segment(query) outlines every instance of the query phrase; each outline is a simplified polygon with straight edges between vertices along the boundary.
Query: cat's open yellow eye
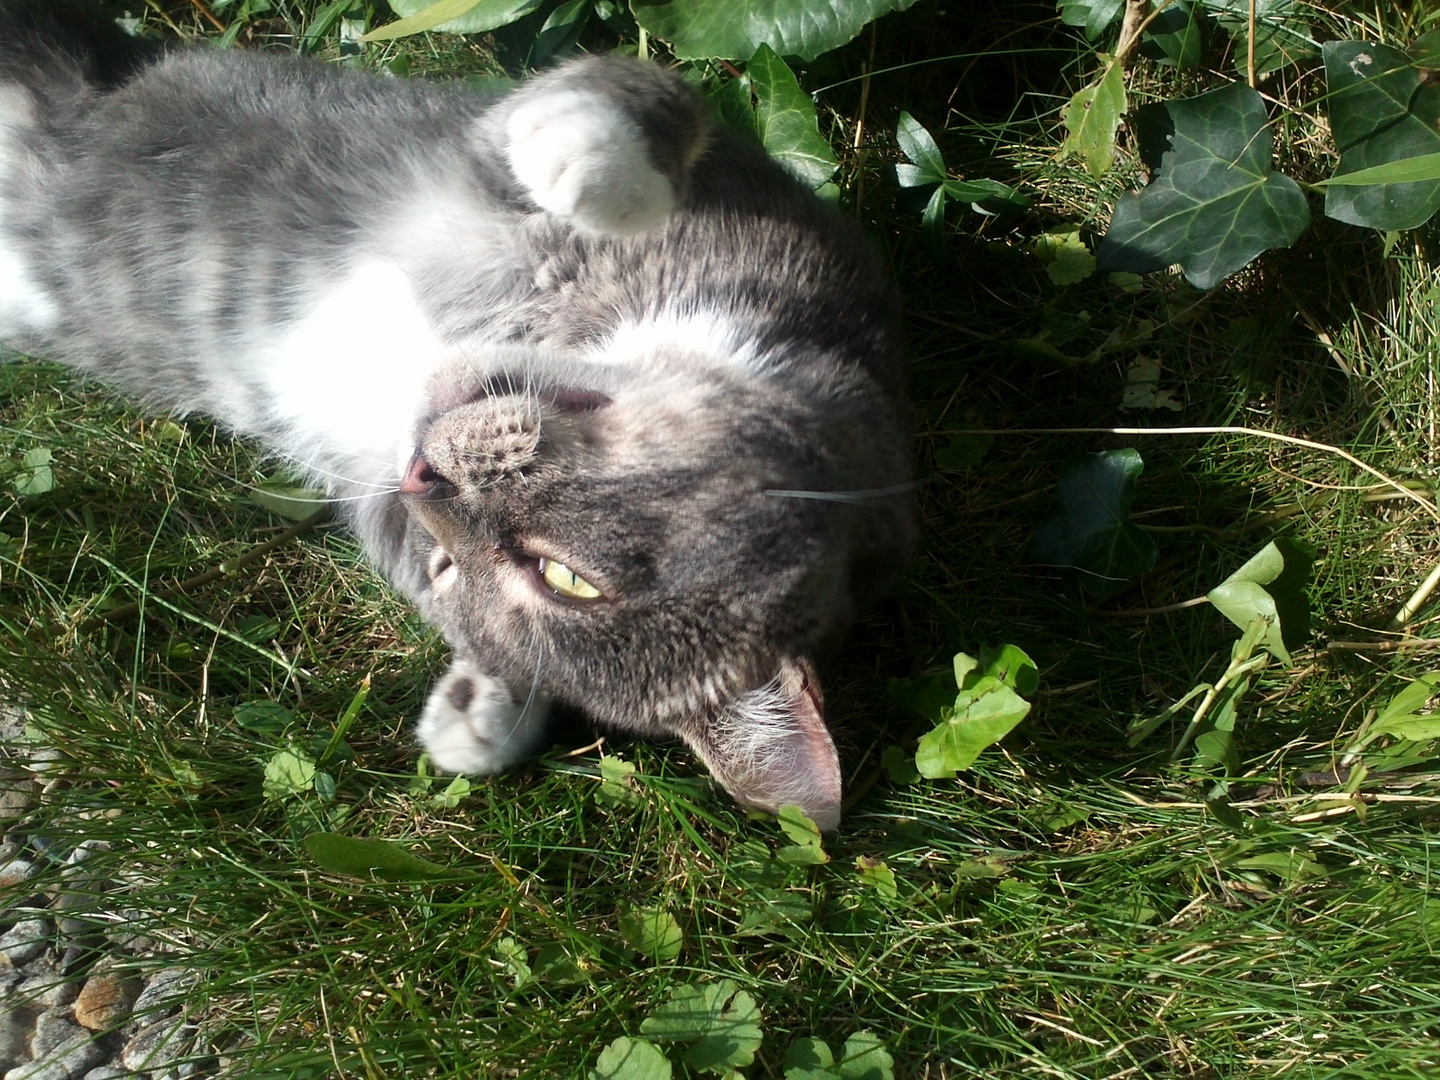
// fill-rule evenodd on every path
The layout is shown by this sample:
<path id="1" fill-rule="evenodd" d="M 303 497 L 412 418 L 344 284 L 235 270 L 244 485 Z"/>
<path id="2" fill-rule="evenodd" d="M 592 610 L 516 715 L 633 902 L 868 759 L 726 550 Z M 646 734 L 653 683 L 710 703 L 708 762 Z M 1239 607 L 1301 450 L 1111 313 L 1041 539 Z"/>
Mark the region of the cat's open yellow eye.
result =
<path id="1" fill-rule="evenodd" d="M 546 584 L 562 597 L 574 600 L 594 600 L 602 598 L 600 591 L 565 565 L 555 561 L 541 558 L 539 562 L 539 569 L 542 577 Z"/>

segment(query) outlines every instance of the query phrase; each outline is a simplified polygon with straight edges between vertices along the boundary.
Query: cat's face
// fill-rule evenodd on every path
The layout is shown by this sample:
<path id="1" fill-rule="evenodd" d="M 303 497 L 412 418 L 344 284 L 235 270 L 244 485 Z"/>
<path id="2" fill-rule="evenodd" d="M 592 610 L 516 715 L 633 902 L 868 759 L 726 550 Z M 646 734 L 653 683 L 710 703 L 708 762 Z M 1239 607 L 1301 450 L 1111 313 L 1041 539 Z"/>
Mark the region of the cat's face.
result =
<path id="1" fill-rule="evenodd" d="M 780 496 L 775 491 L 844 491 L 867 487 L 867 475 L 896 475 L 893 462 L 852 463 L 845 460 L 846 433 L 818 430 L 802 396 L 728 377 L 668 379 L 661 373 L 578 371 L 585 385 L 530 384 L 525 375 L 450 374 L 439 380 L 400 489 L 410 519 L 409 558 L 422 561 L 430 584 L 421 604 L 461 657 L 515 683 L 535 682 L 541 692 L 579 707 L 602 723 L 641 735 L 679 737 L 691 745 L 740 800 L 760 805 L 797 801 L 806 784 L 839 788 L 833 748 L 824 729 L 812 659 L 843 631 L 886 558 L 902 559 L 910 538 L 907 499 L 862 505 Z"/>

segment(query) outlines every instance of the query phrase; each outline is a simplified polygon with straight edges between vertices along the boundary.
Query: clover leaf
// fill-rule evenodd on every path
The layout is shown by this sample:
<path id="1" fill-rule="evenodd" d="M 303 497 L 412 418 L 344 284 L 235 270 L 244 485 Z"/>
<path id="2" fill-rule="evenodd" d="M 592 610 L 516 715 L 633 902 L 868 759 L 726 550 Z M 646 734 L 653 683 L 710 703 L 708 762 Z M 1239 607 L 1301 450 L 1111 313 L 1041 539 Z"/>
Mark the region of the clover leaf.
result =
<path id="1" fill-rule="evenodd" d="M 722 1073 L 751 1064 L 762 1041 L 761 1015 L 754 998 L 728 978 L 709 985 L 686 984 L 673 989 L 668 1000 L 659 1006 L 642 1022 L 641 1033 L 663 1041 L 692 1043 L 683 1060 L 695 1071 Z"/>

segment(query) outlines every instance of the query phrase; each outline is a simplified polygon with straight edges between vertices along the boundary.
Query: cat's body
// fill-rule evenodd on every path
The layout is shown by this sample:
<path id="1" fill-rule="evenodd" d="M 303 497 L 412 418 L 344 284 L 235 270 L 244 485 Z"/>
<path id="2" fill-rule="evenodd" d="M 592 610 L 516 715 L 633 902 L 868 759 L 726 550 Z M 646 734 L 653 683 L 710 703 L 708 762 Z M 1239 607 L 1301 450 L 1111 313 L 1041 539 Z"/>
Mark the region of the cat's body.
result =
<path id="1" fill-rule="evenodd" d="M 419 735 L 441 768 L 494 772 L 533 753 L 548 700 L 561 699 L 626 732 L 684 739 L 741 801 L 768 808 L 796 802 L 828 828 L 838 822 L 839 767 L 821 715 L 813 660 L 834 645 L 855 611 L 898 573 L 912 540 L 902 379 L 891 292 L 862 240 L 754 148 L 706 128 L 701 105 L 677 79 L 639 62 L 588 60 L 562 68 L 494 101 L 453 88 L 360 76 L 289 58 L 184 50 L 100 77 L 33 34 L 0 48 L 0 342 L 68 363 L 157 407 L 212 415 L 312 470 L 334 493 L 376 563 L 445 635 L 457 655 L 422 716 Z M 32 11 L 38 0 L 0 0 L 0 25 Z"/>

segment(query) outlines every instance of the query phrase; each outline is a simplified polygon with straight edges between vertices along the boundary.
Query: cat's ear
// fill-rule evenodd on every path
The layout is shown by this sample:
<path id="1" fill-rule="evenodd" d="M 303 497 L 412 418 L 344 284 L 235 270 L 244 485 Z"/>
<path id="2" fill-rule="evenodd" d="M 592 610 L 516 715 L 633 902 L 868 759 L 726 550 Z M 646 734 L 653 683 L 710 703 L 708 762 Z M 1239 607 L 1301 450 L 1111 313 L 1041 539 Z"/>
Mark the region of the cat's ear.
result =
<path id="1" fill-rule="evenodd" d="M 823 718 L 820 688 L 809 660 L 786 657 L 773 681 L 736 699 L 699 735 L 686 740 L 720 783 L 741 803 L 774 813 L 786 805 L 798 805 L 824 832 L 839 828 L 842 784 L 837 751 Z"/>

